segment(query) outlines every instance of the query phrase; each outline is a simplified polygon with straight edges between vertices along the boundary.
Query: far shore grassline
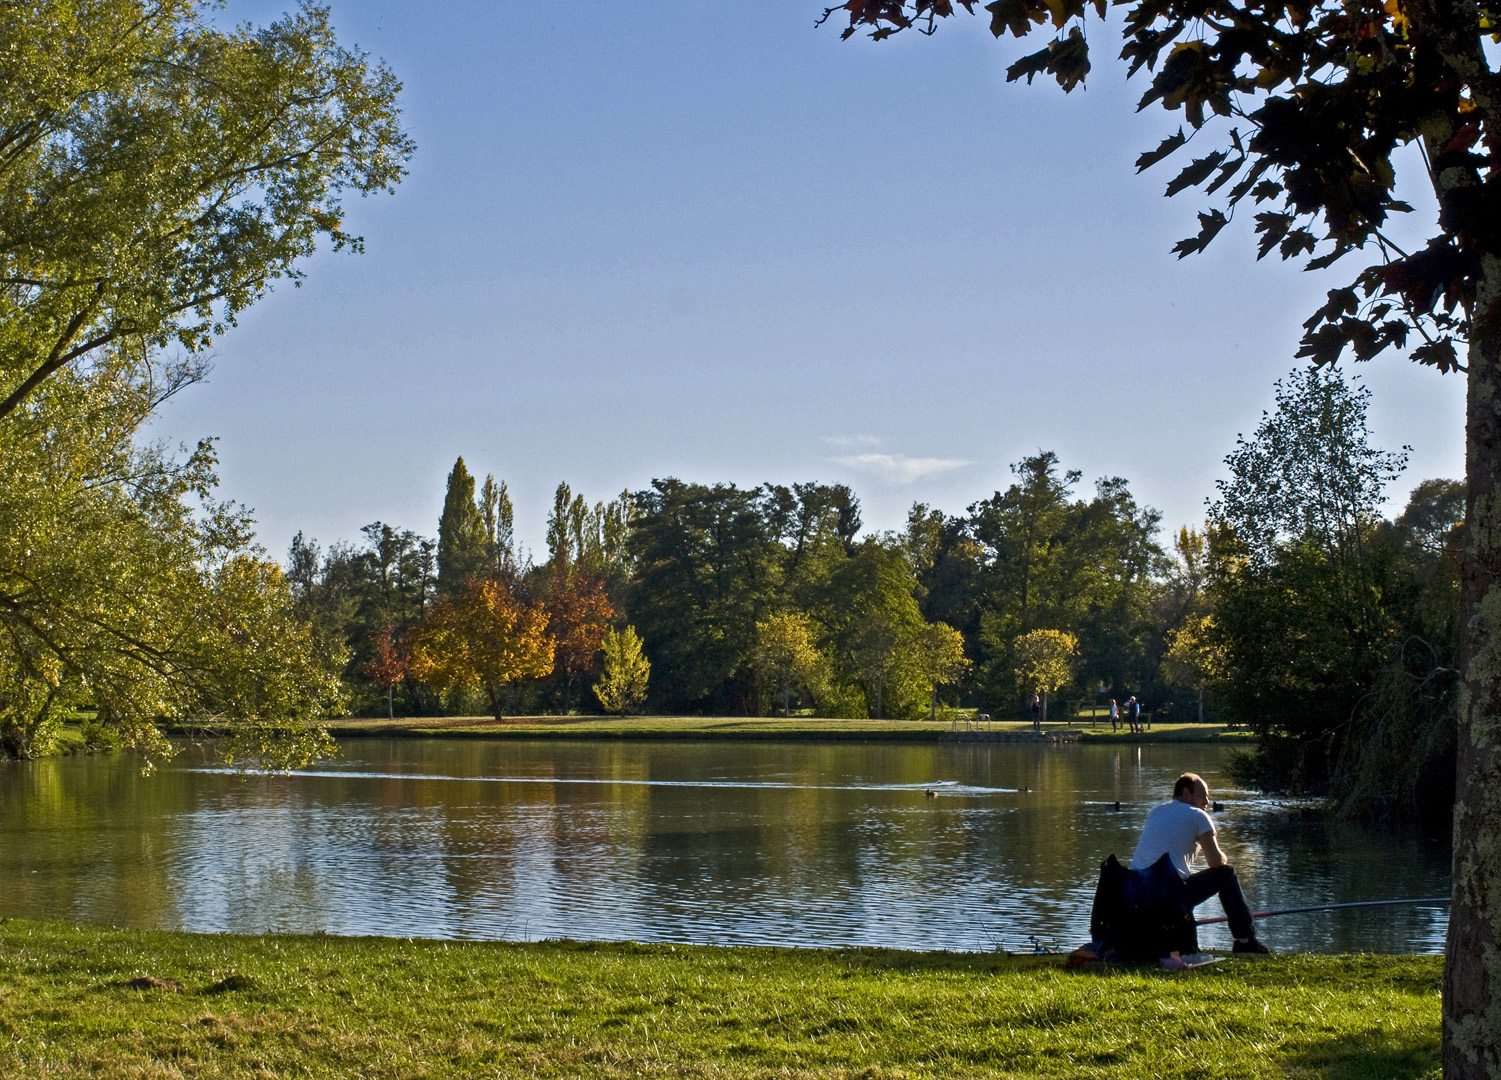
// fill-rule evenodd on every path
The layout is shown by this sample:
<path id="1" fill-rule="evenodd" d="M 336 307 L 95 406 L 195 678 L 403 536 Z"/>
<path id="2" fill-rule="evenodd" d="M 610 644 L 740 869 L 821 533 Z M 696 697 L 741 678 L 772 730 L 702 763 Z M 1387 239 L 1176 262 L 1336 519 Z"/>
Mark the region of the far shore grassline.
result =
<path id="1" fill-rule="evenodd" d="M 511 739 L 560 739 L 836 741 L 938 742 L 956 734 L 950 722 L 827 719 L 807 717 L 780 718 L 632 716 L 628 717 L 570 716 L 518 716 L 499 721 L 487 716 L 462 717 L 354 718 L 331 721 L 328 728 L 336 738 L 375 737 L 445 737 Z M 1112 732 L 1106 722 L 1092 725 L 1086 720 L 1042 725 L 1041 739 L 1123 744 L 1223 742 L 1234 745 L 1246 744 L 1252 735 L 1217 724 L 1166 723 L 1136 735 L 1124 730 Z M 997 721 L 979 724 L 960 722 L 956 729 L 959 737 L 984 735 L 1007 736 L 1023 741 L 1033 732 L 1031 721 Z"/>
<path id="2" fill-rule="evenodd" d="M 1154 966 L 1063 969 L 1061 957 L 551 941 L 520 943 L 300 936 L 203 935 L 0 920 L 0 1075 L 61 1078 L 108 1075 L 123 1078 L 292 1076 L 390 1078 L 675 1076 L 721 1080 L 770 1077 L 908 1078 L 1029 1077 L 1149 1080 L 1170 1076 L 1415 1080 L 1438 1076 L 1440 956 L 1284 956 L 1262 961 L 1230 961 L 1176 975 Z"/>

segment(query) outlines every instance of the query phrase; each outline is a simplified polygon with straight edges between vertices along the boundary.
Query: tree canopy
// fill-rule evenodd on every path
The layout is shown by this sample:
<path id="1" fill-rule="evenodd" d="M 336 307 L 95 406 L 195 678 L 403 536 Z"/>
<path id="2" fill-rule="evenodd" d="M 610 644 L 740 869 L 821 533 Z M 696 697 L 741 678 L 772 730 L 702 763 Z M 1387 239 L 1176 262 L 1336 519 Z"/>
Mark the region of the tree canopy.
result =
<path id="1" fill-rule="evenodd" d="M 326 9 L 309 5 L 269 26 L 222 30 L 206 18 L 202 0 L 51 0 L 0 6 L 0 299 L 0 419 L 13 412 L 56 372 L 126 359 L 137 370 L 150 367 L 159 348 L 201 352 L 279 279 L 296 280 L 320 236 L 334 247 L 359 249 L 363 240 L 345 230 L 341 194 L 392 189 L 413 146 L 400 128 L 395 99 L 400 85 L 388 69 L 338 45 Z"/>
<path id="2" fill-rule="evenodd" d="M 362 240 L 344 227 L 343 195 L 392 189 L 413 146 L 398 124 L 397 82 L 389 71 L 337 43 L 326 9 L 309 5 L 267 27 L 219 28 L 202 0 L 47 0 L 0 6 L 0 458 L 7 466 L 0 480 L 0 740 L 11 754 L 43 753 L 64 717 L 91 713 L 93 726 L 157 759 L 170 752 L 162 724 L 197 724 L 234 737 L 221 744 L 227 755 L 282 767 L 329 749 L 319 721 L 343 707 L 344 648 L 298 613 L 299 566 L 286 576 L 253 544 L 248 513 L 216 499 L 212 442 L 179 456 L 140 437 L 155 408 L 206 373 L 205 350 L 278 280 L 296 280 L 317 242 L 358 251 Z"/>

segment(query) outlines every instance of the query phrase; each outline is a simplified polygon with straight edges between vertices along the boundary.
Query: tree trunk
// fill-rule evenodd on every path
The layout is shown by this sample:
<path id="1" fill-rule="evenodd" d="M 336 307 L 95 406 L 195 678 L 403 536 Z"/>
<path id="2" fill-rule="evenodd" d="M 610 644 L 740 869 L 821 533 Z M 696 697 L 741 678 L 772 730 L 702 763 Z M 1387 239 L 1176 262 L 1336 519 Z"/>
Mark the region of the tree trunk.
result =
<path id="1" fill-rule="evenodd" d="M 394 720 L 394 684 L 388 684 L 387 690 L 388 692 L 388 720 Z"/>
<path id="2" fill-rule="evenodd" d="M 877 685 L 876 719 L 883 719 L 883 681 L 878 680 Z"/>
<path id="3" fill-rule="evenodd" d="M 506 687 L 496 688 L 486 687 L 486 692 L 491 704 L 495 720 L 498 724 L 503 721 L 505 694 Z"/>
<path id="4" fill-rule="evenodd" d="M 1466 544 L 1462 584 L 1461 688 L 1459 706 L 1456 798 L 1453 822 L 1453 889 L 1443 987 L 1443 1063 L 1445 1080 L 1501 1080 L 1501 259 L 1484 258 L 1486 274 L 1478 291 L 1468 359 Z"/>

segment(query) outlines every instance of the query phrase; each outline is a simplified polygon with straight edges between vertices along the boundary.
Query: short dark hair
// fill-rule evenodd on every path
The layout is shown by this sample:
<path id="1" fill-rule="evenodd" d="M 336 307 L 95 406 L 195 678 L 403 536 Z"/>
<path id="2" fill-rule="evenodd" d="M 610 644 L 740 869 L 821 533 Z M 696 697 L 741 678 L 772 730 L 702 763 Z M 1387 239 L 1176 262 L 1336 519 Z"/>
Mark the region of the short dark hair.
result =
<path id="1" fill-rule="evenodd" d="M 1203 782 L 1199 775 L 1192 773 L 1183 773 L 1175 782 L 1172 795 L 1176 799 L 1193 788 L 1195 785 Z"/>

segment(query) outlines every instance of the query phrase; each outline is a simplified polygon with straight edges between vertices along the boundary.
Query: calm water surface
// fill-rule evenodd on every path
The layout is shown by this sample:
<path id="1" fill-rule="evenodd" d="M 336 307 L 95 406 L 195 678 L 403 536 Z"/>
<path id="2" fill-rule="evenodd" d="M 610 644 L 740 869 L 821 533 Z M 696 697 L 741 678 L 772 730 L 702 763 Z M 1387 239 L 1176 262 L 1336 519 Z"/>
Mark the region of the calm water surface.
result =
<path id="1" fill-rule="evenodd" d="M 154 777 L 143 778 L 128 756 L 0 765 L 0 841 L 6 856 L 0 915 L 214 932 L 310 932 L 520 940 L 548 937 L 802 946 L 875 945 L 920 949 L 1027 949 L 1037 942 L 1068 947 L 1088 939 L 1088 910 L 1099 863 L 1111 852 L 1128 859 L 1146 809 L 1167 797 L 1178 772 L 1199 771 L 1225 806 L 1217 816 L 1222 845 L 1241 871 L 1254 909 L 1449 893 L 1449 854 L 1444 844 L 1419 834 L 1330 826 L 1226 785 L 1219 748 L 1193 745 L 1103 746 L 549 742 L 396 739 L 347 741 L 342 759 L 290 775 L 242 777 L 189 750 Z M 1267 919 L 1263 935 L 1279 949 L 1309 951 L 1441 951 L 1446 908 L 1402 906 Z M 1205 927 L 1201 945 L 1229 947 L 1222 927 Z M 1221 914 L 1214 900 L 1199 915 Z"/>

